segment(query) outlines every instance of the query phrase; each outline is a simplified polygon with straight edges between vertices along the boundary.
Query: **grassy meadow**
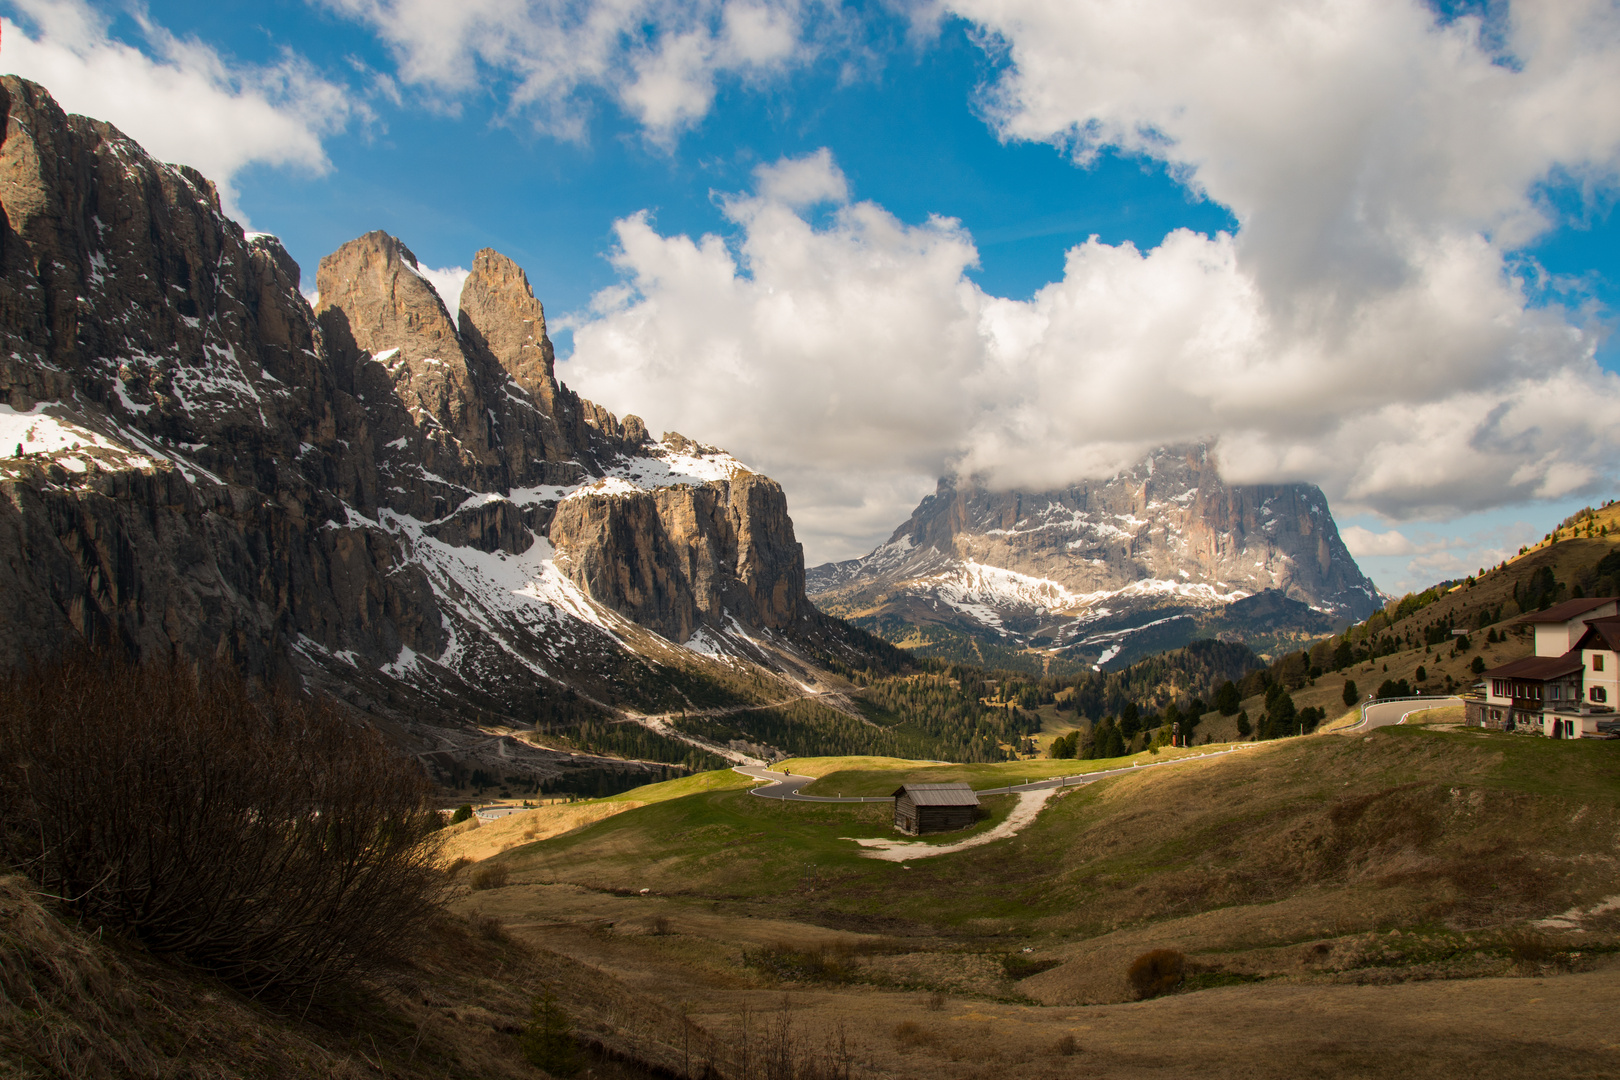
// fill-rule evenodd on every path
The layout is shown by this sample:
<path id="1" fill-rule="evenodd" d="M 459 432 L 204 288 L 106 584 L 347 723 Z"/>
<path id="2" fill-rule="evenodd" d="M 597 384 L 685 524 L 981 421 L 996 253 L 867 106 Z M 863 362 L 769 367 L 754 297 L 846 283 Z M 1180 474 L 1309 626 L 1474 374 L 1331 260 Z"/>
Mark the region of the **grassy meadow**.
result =
<path id="1" fill-rule="evenodd" d="M 1322 1012 L 1386 1018 L 1416 1062 L 1453 1024 L 1438 1004 L 1454 985 L 1483 1001 L 1513 998 L 1524 979 L 1539 980 L 1534 995 L 1582 1015 L 1620 992 L 1620 887 L 1614 837 L 1620 834 L 1620 743 L 1555 741 L 1453 728 L 1439 715 L 1426 724 L 1286 740 L 1168 768 L 1144 770 L 1058 793 L 1018 835 L 966 850 L 896 864 L 862 857 L 853 837 L 890 836 L 888 804 L 788 804 L 751 796 L 734 772 L 674 782 L 702 789 L 638 807 L 490 859 L 507 869 L 504 887 L 463 891 L 459 908 L 655 995 L 665 1008 L 688 1009 L 707 1030 L 735 1040 L 749 1009 L 779 1009 L 811 1042 L 843 1030 L 874 1076 L 988 1076 L 1015 1064 L 1032 1076 L 1071 1075 L 1061 1039 L 1074 1032 L 1106 1075 L 1186 1075 L 1200 1059 L 1193 1043 L 1160 1040 L 1155 1066 L 1133 1065 L 1132 1025 L 1180 1020 L 1188 1032 L 1203 1030 L 1200 1007 L 1237 1015 L 1264 1002 L 1291 1002 L 1256 1045 L 1272 1045 L 1265 1059 L 1231 1047 L 1249 1075 L 1282 1076 L 1305 1060 L 1276 1041 L 1320 1039 Z M 816 789 L 885 793 L 904 780 L 965 780 L 981 788 L 1019 781 L 1037 765 L 1067 773 L 1124 762 L 1031 762 L 962 766 L 854 759 L 788 761 L 790 770 L 819 776 Z M 1479 1055 L 1435 1062 L 1412 1075 L 1500 1075 L 1536 1066 L 1546 1047 L 1469 1021 Z M 1134 959 L 1153 949 L 1174 950 L 1186 965 L 1176 993 L 1140 1003 L 1126 973 Z M 1311 1075 L 1358 1075 L 1359 1044 L 1351 1037 Z M 1561 1058 L 1580 1076 L 1602 1052 L 1594 1035 Z M 1013 807 L 1014 795 L 990 798 L 988 829 Z"/>

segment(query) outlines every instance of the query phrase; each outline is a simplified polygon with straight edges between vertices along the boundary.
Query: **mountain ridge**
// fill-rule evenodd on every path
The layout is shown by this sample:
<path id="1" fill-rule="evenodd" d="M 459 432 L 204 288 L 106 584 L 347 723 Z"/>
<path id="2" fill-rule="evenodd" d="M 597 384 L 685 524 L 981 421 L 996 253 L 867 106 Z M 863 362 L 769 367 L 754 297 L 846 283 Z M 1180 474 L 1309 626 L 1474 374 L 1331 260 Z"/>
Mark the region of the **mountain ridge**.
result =
<path id="1" fill-rule="evenodd" d="M 158 163 L 109 124 L 63 113 L 44 88 L 9 75 L 0 80 L 6 128 L 0 143 L 0 402 L 0 486 L 0 664 L 9 669 L 79 643 L 119 646 L 140 657 L 228 661 L 267 685 L 305 686 L 343 701 L 444 775 L 470 763 L 535 780 L 572 768 L 581 755 L 543 749 L 513 734 L 579 715 L 640 724 L 666 761 L 682 753 L 747 757 L 644 719 L 651 715 L 821 692 L 836 706 L 840 683 L 820 665 L 831 654 L 868 664 L 876 642 L 815 610 L 804 597 L 802 556 L 780 486 L 720 451 L 671 432 L 656 442 L 636 417 L 619 418 L 558 382 L 542 307 L 517 264 L 489 248 L 478 252 L 453 317 L 401 240 L 372 231 L 321 260 L 314 307 L 299 290 L 302 272 L 273 235 L 247 233 L 222 213 L 216 189 L 194 169 Z M 594 767 L 641 767 L 593 757 Z"/>
<path id="2" fill-rule="evenodd" d="M 1376 610 L 1380 595 L 1346 550 L 1321 491 L 1310 484 L 1227 485 L 1207 444 L 1162 448 L 1116 476 L 1046 492 L 996 491 L 971 478 L 946 477 L 885 543 L 863 558 L 813 567 L 807 573 L 807 591 L 818 605 L 892 639 L 902 626 L 929 627 L 1099 667 L 1144 655 L 1152 646 L 1175 647 L 1202 633 L 1264 645 L 1292 634 L 1323 634 Z M 1262 632 L 1251 618 L 1263 608 L 1273 626 Z"/>

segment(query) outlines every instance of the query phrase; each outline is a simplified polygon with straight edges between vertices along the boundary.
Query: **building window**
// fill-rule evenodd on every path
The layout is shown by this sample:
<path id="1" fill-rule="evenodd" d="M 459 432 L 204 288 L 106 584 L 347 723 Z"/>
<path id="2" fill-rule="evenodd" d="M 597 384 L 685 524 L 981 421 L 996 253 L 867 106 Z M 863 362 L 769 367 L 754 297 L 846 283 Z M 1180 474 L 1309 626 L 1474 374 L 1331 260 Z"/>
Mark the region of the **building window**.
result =
<path id="1" fill-rule="evenodd" d="M 1501 710 L 1497 709 L 1490 709 L 1490 717 L 1493 722 L 1500 721 L 1501 719 Z"/>
<path id="2" fill-rule="evenodd" d="M 1506 688 L 1506 684 L 1505 680 L 1496 679 L 1492 681 L 1491 696 L 1500 698 L 1509 696 Z"/>
<path id="3" fill-rule="evenodd" d="M 1604 656 L 1601 654 L 1594 654 L 1592 657 L 1592 670 L 1599 672 L 1604 670 Z"/>
<path id="4" fill-rule="evenodd" d="M 1560 686 L 1554 685 L 1548 689 L 1548 696 L 1549 700 L 1560 700 Z"/>
<path id="5" fill-rule="evenodd" d="M 1593 686 L 1590 690 L 1590 700 L 1594 702 L 1606 702 L 1606 688 Z"/>

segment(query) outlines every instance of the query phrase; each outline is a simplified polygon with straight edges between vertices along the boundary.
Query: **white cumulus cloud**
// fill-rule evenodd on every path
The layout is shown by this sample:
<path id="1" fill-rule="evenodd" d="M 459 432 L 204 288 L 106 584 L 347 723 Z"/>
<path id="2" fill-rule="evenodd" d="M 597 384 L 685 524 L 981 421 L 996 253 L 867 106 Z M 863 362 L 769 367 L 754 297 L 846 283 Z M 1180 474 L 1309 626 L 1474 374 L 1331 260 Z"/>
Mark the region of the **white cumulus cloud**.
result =
<path id="1" fill-rule="evenodd" d="M 1379 533 L 1360 526 L 1353 525 L 1341 529 L 1341 536 L 1351 554 L 1359 558 L 1369 556 L 1396 556 L 1416 553 L 1417 548 L 1406 536 L 1395 530 Z"/>
<path id="2" fill-rule="evenodd" d="M 451 319 L 455 319 L 459 308 L 459 300 L 463 285 L 471 271 L 459 265 L 452 267 L 436 268 L 425 266 L 418 266 L 419 273 L 431 283 L 449 312 Z"/>
<path id="3" fill-rule="evenodd" d="M 323 78 L 303 59 L 290 53 L 273 65 L 232 65 L 206 44 L 176 37 L 142 13 L 138 16 L 151 53 L 109 37 L 107 16 L 82 0 L 13 0 L 29 26 L 6 26 L 3 65 L 7 71 L 43 84 L 66 110 L 109 121 L 161 160 L 193 166 L 217 184 L 226 213 L 246 224 L 232 179 L 249 164 L 295 167 L 321 173 L 330 167 L 321 140 L 370 113 L 342 87 Z"/>
<path id="4" fill-rule="evenodd" d="M 720 76 L 759 79 L 801 63 L 816 52 L 806 28 L 813 14 L 822 25 L 837 25 L 837 15 L 813 0 L 583 0 L 574 4 L 549 0 L 321 0 L 326 6 L 372 27 L 395 53 L 402 82 L 430 89 L 450 105 L 492 83 L 502 85 L 514 112 L 526 112 L 540 128 L 560 137 L 582 137 L 592 89 L 606 92 L 657 142 L 666 142 L 708 114 Z"/>
<path id="5" fill-rule="evenodd" d="M 1083 162 L 1106 147 L 1161 160 L 1183 184 L 1229 208 L 1239 224 L 1231 236 L 1174 231 L 1149 249 L 1091 241 L 1069 250 L 1063 276 L 1025 302 L 986 295 L 965 275 L 976 259 L 971 236 L 955 221 L 903 224 L 872 203 L 852 202 L 830 156 L 813 154 L 760 171 L 753 192 L 725 202 L 733 237 L 661 236 L 644 215 L 619 223 L 621 285 L 578 325 L 572 379 L 605 401 L 632 401 L 650 420 L 691 427 L 782 474 L 813 558 L 849 555 L 902 519 L 936 472 L 954 467 L 1006 485 L 1052 486 L 1107 473 L 1155 444 L 1214 436 L 1229 480 L 1319 482 L 1339 510 L 1429 520 L 1530 500 L 1564 498 L 1612 480 L 1620 444 L 1620 381 L 1597 366 L 1594 314 L 1538 302 L 1515 270 L 1518 250 L 1557 222 L 1543 185 L 1567 180 L 1602 200 L 1620 179 L 1620 9 L 1606 0 L 1517 2 L 1489 26 L 1474 16 L 1445 21 L 1419 0 L 1240 0 L 1216 5 L 1194 0 L 950 0 L 949 9 L 974 22 L 1008 61 L 982 106 L 1005 138 L 1050 141 Z M 836 205 L 829 225 L 811 224 L 815 201 Z"/>
<path id="6" fill-rule="evenodd" d="M 984 350 L 979 325 L 980 293 L 963 275 L 978 256 L 956 222 L 940 219 L 909 227 L 873 203 L 846 201 L 847 184 L 825 152 L 758 169 L 756 193 L 726 199 L 722 208 L 743 234 L 735 254 L 720 237 L 662 236 L 645 214 L 617 222 L 618 265 L 626 287 L 600 294 L 596 314 L 559 323 L 574 329 L 575 354 L 564 376 L 593 399 L 738 451 L 787 486 L 797 522 L 819 549 L 848 554 L 897 524 L 896 508 L 913 506 L 955 454 L 979 407 L 963 386 L 982 372 Z M 833 204 L 830 223 L 818 229 L 804 215 L 826 202 Z"/>
<path id="7" fill-rule="evenodd" d="M 565 377 L 589 396 L 730 447 L 784 482 L 813 559 L 857 554 L 899 522 L 943 471 L 972 472 L 1003 484 L 1043 488 L 1110 473 L 1154 445 L 1214 436 L 1227 478 L 1240 482 L 1302 479 L 1320 483 L 1340 509 L 1369 509 L 1397 518 L 1460 512 L 1573 492 L 1610 475 L 1620 440 L 1620 381 L 1595 367 L 1590 338 L 1558 311 L 1529 307 L 1513 276 L 1466 259 L 1435 268 L 1424 296 L 1399 293 L 1363 314 L 1367 325 L 1332 340 L 1286 333 L 1267 312 L 1264 291 L 1243 271 L 1237 238 L 1175 231 L 1151 251 L 1092 241 L 1070 250 L 1064 276 L 1025 302 L 987 295 L 966 276 L 978 255 L 958 222 L 938 218 L 909 226 L 871 202 L 848 201 L 846 181 L 828 154 L 819 153 L 760 168 L 753 191 L 721 200 L 738 236 L 664 236 L 645 213 L 618 222 L 615 261 L 624 283 L 597 296 L 594 311 L 559 323 L 574 330 L 575 352 Z"/>

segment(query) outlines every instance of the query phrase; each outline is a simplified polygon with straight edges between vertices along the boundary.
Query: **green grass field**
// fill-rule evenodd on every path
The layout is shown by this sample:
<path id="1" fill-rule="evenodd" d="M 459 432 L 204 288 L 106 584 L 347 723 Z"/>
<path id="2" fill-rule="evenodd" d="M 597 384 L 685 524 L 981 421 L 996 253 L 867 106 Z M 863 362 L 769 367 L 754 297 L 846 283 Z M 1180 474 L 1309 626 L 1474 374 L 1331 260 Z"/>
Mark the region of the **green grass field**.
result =
<path id="1" fill-rule="evenodd" d="M 1015 838 L 903 866 L 864 858 L 848 837 L 892 836 L 889 804 L 791 804 L 752 797 L 738 773 L 710 773 L 628 793 L 626 799 L 665 798 L 571 833 L 499 855 L 521 881 L 570 883 L 606 891 L 653 890 L 660 895 L 782 911 L 827 926 L 884 926 L 907 932 L 1081 936 L 1237 904 L 1275 904 L 1299 892 L 1409 886 L 1428 899 L 1415 910 L 1407 900 L 1369 909 L 1359 899 L 1333 918 L 1371 928 L 1450 914 L 1468 921 L 1514 918 L 1552 904 L 1560 910 L 1613 891 L 1613 882 L 1589 853 L 1608 853 L 1620 824 L 1620 743 L 1552 741 L 1500 734 L 1384 727 L 1369 737 L 1321 737 L 1281 742 L 1172 768 L 1150 769 L 1067 791 Z M 1124 759 L 917 768 L 914 762 L 883 762 L 888 768 L 832 768 L 815 787 L 885 794 L 904 778 L 960 779 L 985 788 L 1036 776 L 1118 766 Z M 812 898 L 803 887 L 812 872 L 820 884 Z"/>
<path id="2" fill-rule="evenodd" d="M 863 756 L 835 756 L 831 757 L 807 757 L 787 759 L 773 766 L 776 771 L 783 771 L 820 778 L 836 771 L 852 769 L 879 770 L 938 767 L 943 763 L 902 758 Z"/>
<path id="3" fill-rule="evenodd" d="M 700 773 L 631 789 L 618 795 L 594 801 L 608 803 L 636 802 L 641 803 L 659 803 L 706 792 L 745 789 L 753 786 L 758 782 L 728 769 Z"/>
<path id="4" fill-rule="evenodd" d="M 806 795 L 889 796 L 903 783 L 925 783 L 966 782 L 976 790 L 1014 785 L 1053 777 L 1078 775 L 1202 755 L 1227 748 L 1226 744 L 1186 749 L 1164 748 L 1157 754 L 1146 752 L 1120 758 L 1093 760 L 1064 760 L 1048 759 L 980 764 L 924 765 L 892 759 L 818 759 L 841 764 L 814 773 L 795 767 L 793 771 L 820 778 L 801 790 Z"/>

